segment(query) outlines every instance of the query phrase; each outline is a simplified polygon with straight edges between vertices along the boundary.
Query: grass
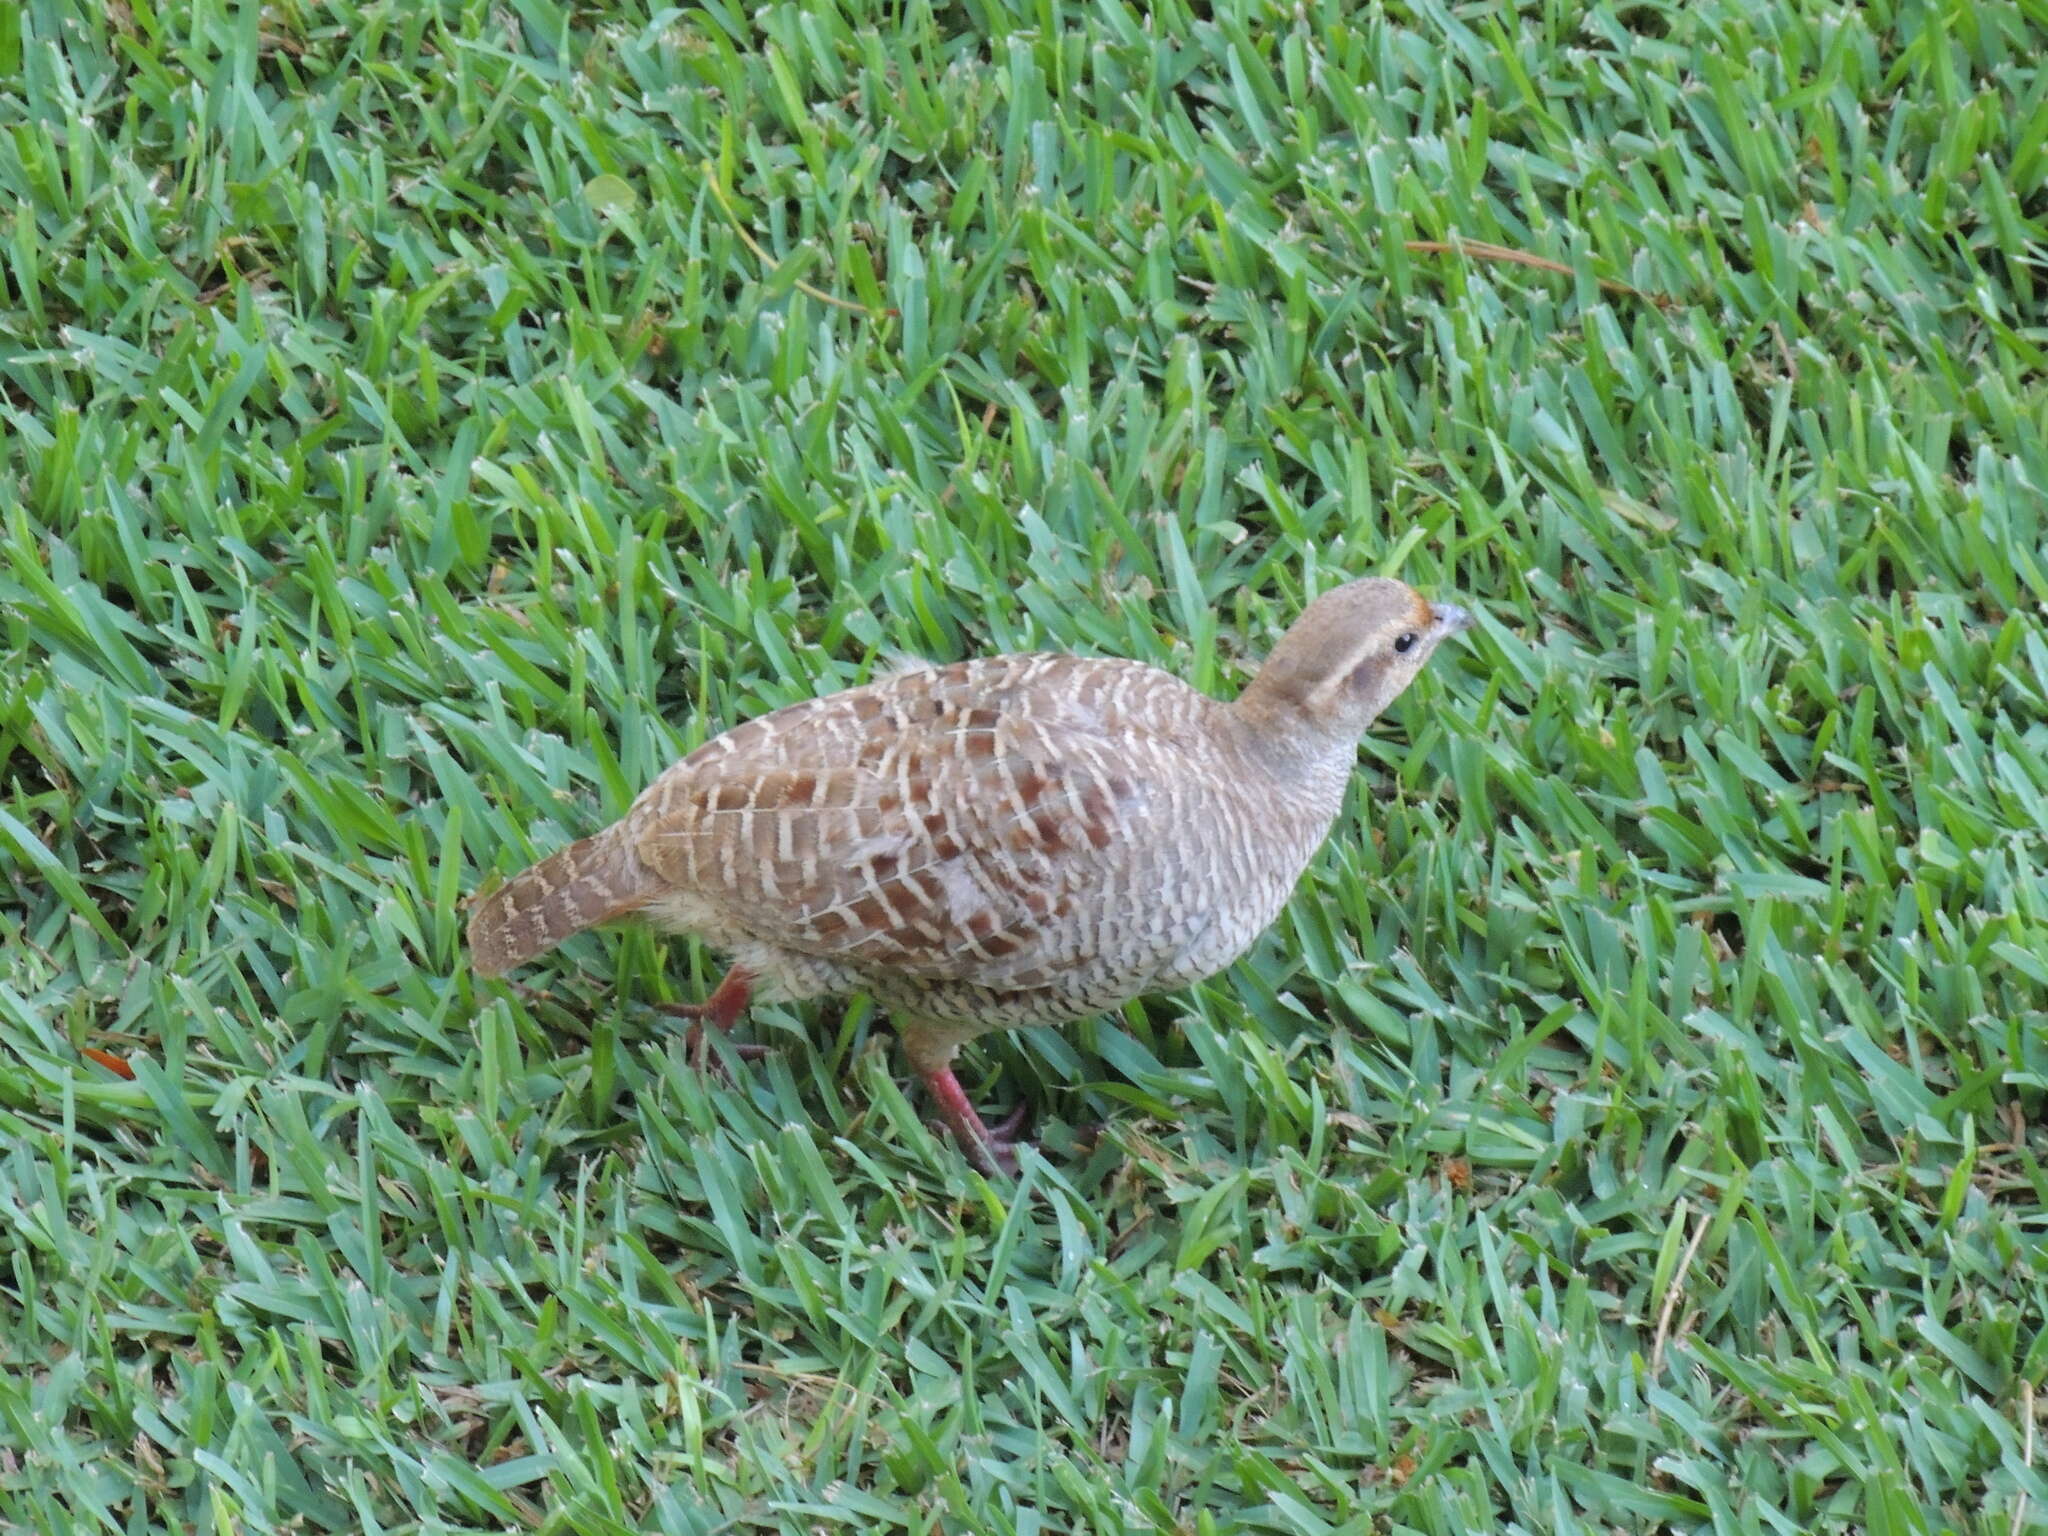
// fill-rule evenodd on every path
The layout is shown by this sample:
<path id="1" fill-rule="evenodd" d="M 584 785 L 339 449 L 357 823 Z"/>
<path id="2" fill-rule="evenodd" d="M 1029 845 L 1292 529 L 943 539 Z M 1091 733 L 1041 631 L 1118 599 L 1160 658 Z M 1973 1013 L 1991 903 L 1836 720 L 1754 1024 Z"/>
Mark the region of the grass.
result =
<path id="1" fill-rule="evenodd" d="M 2048 561 L 2047 16 L 2035 0 L 1476 6 L 970 4 L 113 4 L 31 0 L 0 17 L 0 1530 L 25 1532 L 2013 1532 L 2048 1529 L 2048 1218 Z M 1036 1109 L 1044 1144 L 1015 1187 L 982 1181 L 933 1133 L 867 1005 L 758 1013 L 769 1061 L 700 1078 L 651 1002 L 701 993 L 715 962 L 643 934 L 584 936 L 514 993 L 467 974 L 464 894 L 613 816 L 673 756 L 744 716 L 859 679 L 894 647 L 942 657 L 1041 645 L 1138 656 L 1227 690 L 1315 588 L 1380 570 L 1484 612 L 1363 745 L 1353 807 L 1269 938 L 1225 976 L 1069 1030 L 992 1039 L 967 1058 L 972 1092 Z"/>

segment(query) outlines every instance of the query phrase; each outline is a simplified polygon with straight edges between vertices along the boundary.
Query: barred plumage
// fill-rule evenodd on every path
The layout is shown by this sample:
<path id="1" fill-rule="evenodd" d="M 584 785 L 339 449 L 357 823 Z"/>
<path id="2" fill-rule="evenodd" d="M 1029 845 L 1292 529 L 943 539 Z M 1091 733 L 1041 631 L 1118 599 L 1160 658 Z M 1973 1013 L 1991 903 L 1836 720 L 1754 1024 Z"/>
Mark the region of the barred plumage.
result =
<path id="1" fill-rule="evenodd" d="M 970 1151 L 986 1158 L 1001 1152 L 959 1092 L 948 1065 L 959 1043 L 989 1028 L 1068 1021 L 1204 977 L 1234 960 L 1275 916 L 1338 812 L 1363 728 L 1410 680 L 1439 639 L 1469 624 L 1461 609 L 1431 606 L 1398 582 L 1358 581 L 1311 604 L 1240 699 L 1225 705 L 1142 663 L 1061 655 L 1012 655 L 900 671 L 877 682 L 783 708 L 717 736 L 658 777 L 617 824 L 538 863 L 480 902 L 469 929 L 475 969 L 494 976 L 591 925 L 632 911 L 732 954 L 734 971 L 709 1010 L 728 1024 L 755 983 L 790 999 L 864 989 L 894 1011 L 906 1048 Z"/>

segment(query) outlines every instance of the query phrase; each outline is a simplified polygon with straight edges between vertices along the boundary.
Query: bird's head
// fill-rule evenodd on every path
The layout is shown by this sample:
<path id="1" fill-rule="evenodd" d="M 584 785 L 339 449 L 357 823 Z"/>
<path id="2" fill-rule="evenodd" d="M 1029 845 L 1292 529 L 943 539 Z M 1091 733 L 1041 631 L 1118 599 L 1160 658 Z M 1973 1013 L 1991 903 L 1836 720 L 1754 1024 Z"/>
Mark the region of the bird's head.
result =
<path id="1" fill-rule="evenodd" d="M 1400 580 L 1369 578 L 1347 583 L 1314 599 L 1291 626 L 1237 702 L 1238 713 L 1260 729 L 1303 731 L 1355 741 L 1379 714 L 1409 685 L 1443 639 L 1472 627 L 1472 614 L 1451 603 L 1431 603 Z"/>

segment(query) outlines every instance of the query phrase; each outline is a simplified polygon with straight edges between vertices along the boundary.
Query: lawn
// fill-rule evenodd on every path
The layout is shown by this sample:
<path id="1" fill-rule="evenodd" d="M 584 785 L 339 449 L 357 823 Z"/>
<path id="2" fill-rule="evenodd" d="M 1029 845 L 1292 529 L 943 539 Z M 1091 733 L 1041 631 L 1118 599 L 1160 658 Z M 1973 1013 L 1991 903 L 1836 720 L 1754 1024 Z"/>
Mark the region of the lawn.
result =
<path id="1" fill-rule="evenodd" d="M 2048 12 L 2039 0 L 1338 4 L 811 0 L 803 6 L 28 0 L 0 14 L 0 1532 L 921 1533 L 2024 1532 L 2048 1517 Z M 508 987 L 471 977 L 461 941 L 469 892 L 613 818 L 670 759 L 743 717 L 861 679 L 899 650 L 941 658 L 1041 647 L 1143 657 L 1215 692 L 1234 690 L 1310 593 L 1377 572 L 1481 612 L 1363 743 L 1352 802 L 1281 922 L 1223 976 L 1067 1030 L 988 1038 L 962 1064 L 982 1104 L 1030 1104 L 1041 1142 L 1015 1183 L 983 1179 L 946 1141 L 868 1004 L 758 1010 L 767 1060 L 694 1067 L 657 1002 L 701 996 L 717 957 L 634 930 L 586 934 Z"/>

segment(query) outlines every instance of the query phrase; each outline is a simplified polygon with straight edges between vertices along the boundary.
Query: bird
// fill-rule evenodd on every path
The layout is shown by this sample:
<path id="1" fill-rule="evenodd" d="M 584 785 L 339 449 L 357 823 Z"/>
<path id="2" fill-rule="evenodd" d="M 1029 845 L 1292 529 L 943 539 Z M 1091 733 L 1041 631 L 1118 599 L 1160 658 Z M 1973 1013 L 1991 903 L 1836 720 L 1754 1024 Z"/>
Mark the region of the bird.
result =
<path id="1" fill-rule="evenodd" d="M 667 1005 L 678 1015 L 728 1031 L 752 1002 L 866 993 L 890 1013 L 901 1048 L 963 1152 L 987 1174 L 1016 1169 L 1016 1123 L 986 1124 L 952 1068 L 960 1046 L 990 1029 L 1064 1024 L 1196 982 L 1232 964 L 1276 918 L 1339 815 L 1363 734 L 1444 641 L 1474 624 L 1464 607 L 1430 602 L 1398 579 L 1362 578 L 1331 588 L 1306 605 L 1235 699 L 1223 702 L 1156 667 L 1126 659 L 1058 653 L 999 654 L 940 666 L 911 660 L 864 684 L 788 705 L 717 734 L 656 777 L 617 822 L 554 853 L 476 898 L 466 932 L 474 974 L 496 978 L 592 926 L 634 916 L 731 956 L 728 970 L 703 1002 Z"/>

